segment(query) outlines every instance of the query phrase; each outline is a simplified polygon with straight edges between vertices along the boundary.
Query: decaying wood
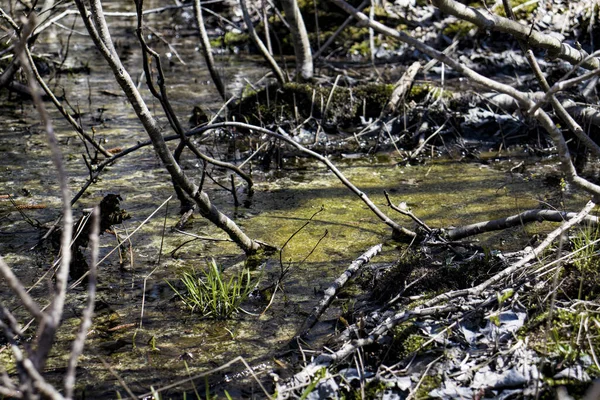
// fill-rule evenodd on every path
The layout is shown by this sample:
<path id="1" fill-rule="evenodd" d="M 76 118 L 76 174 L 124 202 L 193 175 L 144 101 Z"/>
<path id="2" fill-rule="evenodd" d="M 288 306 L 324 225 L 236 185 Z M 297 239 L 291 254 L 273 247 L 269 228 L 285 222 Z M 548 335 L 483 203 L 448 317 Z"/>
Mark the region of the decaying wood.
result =
<path id="1" fill-rule="evenodd" d="M 461 19 L 472 23 L 485 30 L 494 30 L 510 34 L 516 38 L 525 41 L 533 46 L 547 50 L 551 56 L 560 58 L 574 65 L 585 59 L 588 55 L 585 51 L 576 49 L 552 36 L 531 29 L 531 27 L 509 19 L 472 7 L 467 6 L 454 0 L 432 0 L 433 5 L 440 9 L 443 12 L 457 17 Z M 592 70 L 600 67 L 600 61 L 596 58 L 592 58 L 583 63 L 582 67 Z"/>
<path id="2" fill-rule="evenodd" d="M 511 86 L 486 77 L 452 58 L 404 32 L 393 29 L 379 22 L 372 20 L 367 16 L 357 10 L 344 0 L 332 0 L 332 2 L 353 15 L 362 23 L 388 36 L 393 37 L 446 64 L 474 82 L 485 87 L 508 95 L 514 98 L 524 110 L 530 110 L 536 106 L 525 93 Z M 561 170 L 565 175 L 567 180 L 579 188 L 596 196 L 600 196 L 600 186 L 578 175 L 572 160 L 570 152 L 562 132 L 545 110 L 539 109 L 530 114 L 536 119 L 551 138 L 558 152 Z M 580 57 L 572 59 L 577 63 L 583 60 L 593 60 L 587 58 L 587 54 L 583 55 Z M 464 9 L 464 5 L 458 3 L 457 7 Z M 445 0 L 444 4 L 451 1 Z M 596 63 L 600 62 L 594 58 Z M 441 0 L 434 3 L 441 3 Z"/>
<path id="3" fill-rule="evenodd" d="M 396 83 L 393 92 L 389 101 L 386 107 L 386 112 L 389 114 L 395 113 L 400 102 L 409 92 L 412 85 L 414 81 L 415 77 L 421 68 L 420 62 L 415 62 L 409 66 L 402 76 Z"/>

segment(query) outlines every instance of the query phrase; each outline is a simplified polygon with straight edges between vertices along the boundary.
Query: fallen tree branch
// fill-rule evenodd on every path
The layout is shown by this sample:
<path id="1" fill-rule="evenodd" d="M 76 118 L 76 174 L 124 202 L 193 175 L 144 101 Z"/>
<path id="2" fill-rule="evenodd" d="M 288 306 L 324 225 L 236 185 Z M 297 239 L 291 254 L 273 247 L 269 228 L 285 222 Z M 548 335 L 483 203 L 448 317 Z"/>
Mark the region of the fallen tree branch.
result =
<path id="1" fill-rule="evenodd" d="M 389 196 L 388 192 L 384 190 L 384 194 L 388 203 L 388 206 L 397 212 L 401 214 L 409 217 L 423 229 L 429 233 L 433 230 L 425 223 L 412 213 L 405 203 L 400 203 L 400 207 L 393 204 Z"/>
<path id="2" fill-rule="evenodd" d="M 441 294 L 411 310 L 403 310 L 386 319 L 369 332 L 367 337 L 346 342 L 339 350 L 329 354 L 321 354 L 308 364 L 298 373 L 277 387 L 278 399 L 287 399 L 294 389 L 311 381 L 312 377 L 321 369 L 329 367 L 334 363 L 343 360 L 360 348 L 377 342 L 380 337 L 399 324 L 415 317 L 436 315 L 453 312 L 460 310 L 466 311 L 473 309 L 473 305 L 460 307 L 446 302 L 459 297 L 478 296 L 492 285 L 506 278 L 540 255 L 554 240 L 573 226 L 585 219 L 595 205 L 591 200 L 583 209 L 567 222 L 549 234 L 541 244 L 518 261 L 479 285 L 468 289 L 458 290 Z M 483 299 L 480 304 L 486 303 L 489 299 Z M 350 330 L 354 327 L 350 327 L 346 330 Z"/>
<path id="3" fill-rule="evenodd" d="M 454 0 L 432 0 L 432 4 L 445 13 L 452 15 L 469 22 L 485 30 L 492 30 L 511 34 L 517 39 L 525 41 L 530 45 L 547 50 L 551 57 L 558 57 L 574 65 L 585 59 L 588 55 L 585 51 L 576 49 L 552 36 L 533 30 L 528 26 L 522 24 L 477 8 L 466 6 Z M 600 61 L 596 58 L 592 58 L 583 63 L 581 66 L 587 69 L 596 69 L 600 67 Z"/>
<path id="4" fill-rule="evenodd" d="M 431 307 L 437 304 L 448 301 L 454 298 L 468 296 L 478 296 L 487 288 L 491 285 L 507 277 L 534 259 L 539 255 L 558 237 L 573 226 L 581 222 L 591 211 L 596 204 L 590 200 L 583 209 L 572 218 L 550 233 L 542 243 L 516 263 L 500 272 L 479 285 L 471 288 L 441 294 L 426 302 L 422 305 L 424 308 Z M 380 336 L 401 321 L 396 320 L 404 318 L 401 316 L 395 316 L 386 321 L 372 331 L 371 335 L 376 336 Z"/>
<path id="5" fill-rule="evenodd" d="M 335 4 L 353 15 L 362 23 L 388 36 L 393 37 L 446 64 L 473 81 L 488 88 L 511 96 L 518 102 L 522 109 L 529 110 L 535 105 L 525 93 L 509 85 L 493 80 L 482 75 L 458 61 L 416 39 L 402 31 L 396 30 L 376 21 L 370 20 L 368 16 L 360 12 L 343 0 L 330 0 Z M 578 187 L 596 196 L 600 196 L 600 185 L 595 184 L 579 176 L 573 164 L 567 144 L 562 132 L 552 120 L 548 113 L 540 108 L 532 115 L 548 133 L 556 147 L 559 158 L 561 171 L 566 175 L 566 179 Z M 581 57 L 575 61 L 579 61 L 586 57 Z M 436 0 L 435 2 L 440 4 L 441 0 Z M 465 8 L 460 2 L 459 7 Z M 447 3 L 452 0 L 443 0 Z M 596 62 L 600 63 L 596 58 Z"/>
<path id="6" fill-rule="evenodd" d="M 533 209 L 518 214 L 503 218 L 489 221 L 485 221 L 456 228 L 447 231 L 446 236 L 447 240 L 458 240 L 467 237 L 487 232 L 500 230 L 533 222 L 551 221 L 552 222 L 564 222 L 576 217 L 579 213 L 553 210 Z M 599 222 L 599 217 L 588 215 L 583 218 L 582 223 L 590 224 L 592 226 L 597 226 Z"/>
<path id="7" fill-rule="evenodd" d="M 395 83 L 393 92 L 386 106 L 386 113 L 395 113 L 397 109 L 399 102 L 404 99 L 409 92 L 412 85 L 417 74 L 421 70 L 421 66 L 420 62 L 416 61 L 408 67 L 400 79 Z"/>
<path id="8" fill-rule="evenodd" d="M 313 309 L 310 315 L 306 318 L 295 339 L 301 338 L 306 336 L 310 330 L 318 320 L 328 306 L 330 305 L 334 298 L 340 290 L 356 273 L 362 266 L 369 262 L 371 258 L 378 254 L 382 248 L 382 244 L 379 244 L 372 247 L 352 262 L 348 268 L 325 290 L 324 295 L 320 302 Z"/>

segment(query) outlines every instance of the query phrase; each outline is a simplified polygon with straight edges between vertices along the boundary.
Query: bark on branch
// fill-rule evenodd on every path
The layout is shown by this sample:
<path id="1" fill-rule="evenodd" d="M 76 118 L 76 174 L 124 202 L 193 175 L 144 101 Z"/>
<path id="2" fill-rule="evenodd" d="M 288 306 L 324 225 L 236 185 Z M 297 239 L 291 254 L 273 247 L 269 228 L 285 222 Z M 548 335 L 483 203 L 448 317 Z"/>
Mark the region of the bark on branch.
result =
<path id="1" fill-rule="evenodd" d="M 390 28 L 374 20 L 370 20 L 368 16 L 360 12 L 343 0 L 331 0 L 337 5 L 353 15 L 362 23 L 384 34 L 398 39 L 414 47 L 418 50 L 446 64 L 473 81 L 488 88 L 508 95 L 514 98 L 523 109 L 531 109 L 535 105 L 525 93 L 509 85 L 487 78 L 450 57 L 401 31 Z M 579 176 L 573 164 L 567 144 L 561 131 L 544 110 L 538 109 L 532 116 L 537 120 L 550 136 L 556 147 L 560 162 L 560 166 L 568 181 L 580 188 L 596 196 L 600 196 L 600 185 L 595 184 Z M 582 61 L 586 55 L 577 59 Z"/>
<path id="2" fill-rule="evenodd" d="M 571 212 L 566 212 L 551 210 L 536 209 L 526 211 L 522 213 L 504 218 L 472 224 L 452 229 L 447 232 L 446 238 L 450 240 L 457 240 L 486 232 L 500 230 L 533 222 L 551 221 L 552 222 L 564 222 L 576 217 L 579 213 Z M 586 215 L 581 222 L 594 226 L 598 226 L 598 217 Z"/>
<path id="3" fill-rule="evenodd" d="M 510 34 L 516 38 L 525 42 L 529 45 L 547 50 L 550 56 L 560 58 L 574 65 L 579 63 L 589 55 L 585 51 L 576 49 L 565 43 L 563 43 L 556 38 L 534 30 L 530 27 L 503 17 L 489 13 L 489 12 L 462 4 L 454 0 L 432 0 L 433 5 L 440 9 L 443 12 L 472 23 L 486 30 L 493 30 Z M 584 62 L 581 66 L 587 69 L 596 69 L 600 67 L 600 60 L 593 58 Z"/>
<path id="4" fill-rule="evenodd" d="M 468 296 L 478 296 L 493 285 L 501 281 L 525 266 L 537 257 L 558 237 L 576 224 L 581 222 L 589 213 L 595 205 L 591 200 L 584 208 L 571 219 L 549 234 L 541 244 L 518 261 L 479 285 L 468 289 L 454 291 L 441 294 L 413 309 L 405 309 L 386 319 L 369 332 L 366 337 L 346 342 L 340 349 L 334 352 L 320 355 L 316 357 L 298 373 L 277 387 L 278 399 L 285 399 L 296 389 L 311 382 L 312 378 L 320 369 L 325 368 L 348 357 L 360 348 L 376 343 L 379 338 L 401 323 L 420 316 L 427 316 L 459 311 L 459 307 L 448 302 L 453 299 Z M 488 303 L 489 297 L 477 302 L 481 304 Z"/>
<path id="5" fill-rule="evenodd" d="M 283 141 L 302 152 L 318 160 L 327 166 L 336 176 L 340 181 L 363 201 L 376 216 L 393 230 L 393 235 L 396 240 L 410 242 L 417 236 L 416 233 L 400 225 L 389 217 L 375 205 L 371 199 L 344 176 L 342 172 L 327 158 L 303 146 L 295 141 L 281 128 L 279 128 L 280 134 L 264 128 L 255 126 L 248 124 L 236 122 L 222 122 L 194 129 L 186 133 L 187 135 L 198 134 L 207 130 L 212 129 L 226 127 L 235 127 L 249 130 L 265 134 Z"/>
<path id="6" fill-rule="evenodd" d="M 91 12 L 88 11 L 82 0 L 75 0 L 85 25 L 97 48 L 106 60 L 112 70 L 117 82 L 121 87 L 150 138 L 157 154 L 168 171 L 175 183 L 181 187 L 196 203 L 202 216 L 206 218 L 222 229 L 248 254 L 258 251 L 261 247 L 259 243 L 249 238 L 236 224 L 213 205 L 206 193 L 201 190 L 186 176 L 169 149 L 162 135 L 162 131 L 158 123 L 151 113 L 128 72 L 123 65 L 114 47 L 102 9 L 100 0 L 91 1 Z"/>
<path id="7" fill-rule="evenodd" d="M 297 336 L 302 337 L 306 336 L 310 330 L 315 324 L 323 313 L 331 303 L 336 295 L 344 286 L 356 273 L 364 265 L 380 252 L 382 248 L 382 244 L 377 245 L 372 247 L 351 263 L 349 267 L 325 290 L 323 298 L 314 308 L 311 313 L 306 319 L 301 327 Z"/>

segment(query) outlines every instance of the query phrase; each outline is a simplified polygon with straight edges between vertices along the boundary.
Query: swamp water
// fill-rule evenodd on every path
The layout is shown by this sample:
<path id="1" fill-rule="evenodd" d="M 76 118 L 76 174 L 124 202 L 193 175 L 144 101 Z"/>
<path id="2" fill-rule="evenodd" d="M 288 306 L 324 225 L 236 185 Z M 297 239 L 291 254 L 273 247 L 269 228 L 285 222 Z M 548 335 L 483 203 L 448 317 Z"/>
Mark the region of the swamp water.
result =
<path id="1" fill-rule="evenodd" d="M 383 242 L 388 243 L 372 263 L 393 263 L 404 250 L 389 240 L 391 231 L 323 166 L 305 159 L 284 158 L 282 168 L 263 172 L 254 166 L 255 191 L 249 207 L 234 207 L 231 195 L 209 181 L 206 188 L 215 205 L 236 221 L 249 236 L 280 247 L 318 211 L 322 209 L 285 247 L 280 260 L 290 269 L 270 308 L 265 313 L 266 299 L 251 299 L 244 307 L 249 313 L 224 321 L 205 320 L 184 308 L 165 281 L 177 284 L 180 270 L 204 268 L 212 257 L 227 270 L 239 268 L 244 259 L 242 252 L 232 243 L 200 240 L 184 244 L 192 238 L 170 231 L 178 220 L 179 205 L 173 200 L 130 238 L 131 253 L 112 254 L 99 267 L 98 303 L 94 324 L 78 368 L 76 396 L 111 398 L 124 391 L 108 366 L 137 394 L 169 385 L 242 356 L 264 376 L 286 352 L 287 344 L 326 288 L 351 262 L 371 246 Z M 353 159 L 331 158 L 344 174 L 390 216 L 410 227 L 413 223 L 393 214 L 386 206 L 383 190 L 387 190 L 395 202 L 405 201 L 421 219 L 433 227 L 446 227 L 501 217 L 556 202 L 561 190 L 544 186 L 542 174 L 512 174 L 507 172 L 518 161 L 491 162 L 487 165 L 438 160 L 417 166 L 399 166 L 394 153 Z M 31 250 L 44 232 L 26 223 L 26 217 L 48 225 L 59 216 L 60 204 L 55 172 L 50 160 L 45 134 L 30 103 L 6 102 L 5 93 L 0 108 L 0 195 L 11 195 L 15 200 L 0 199 L 0 254 L 29 288 L 47 272 L 53 257 L 40 250 Z M 130 146 L 147 138 L 106 66 L 85 35 L 74 34 L 66 65 L 90 67 L 91 73 L 55 76 L 49 83 L 81 112 L 82 124 L 88 129 L 92 126 L 106 148 Z M 149 146 L 130 154 L 109 167 L 74 206 L 75 219 L 86 209 L 98 203 L 105 193 L 118 193 L 123 199 L 121 206 L 133 217 L 115 228 L 122 237 L 133 231 L 173 193 L 170 178 Z M 165 28 L 168 18 L 148 16 L 148 23 L 165 34 L 187 65 L 180 64 L 167 46 L 156 40 L 150 44 L 163 55 L 172 102 L 184 122 L 194 105 L 200 103 L 215 111 L 220 107 L 193 37 L 191 27 Z M 64 323 L 48 363 L 47 375 L 57 383 L 62 379 L 86 294 L 82 287 L 69 292 Z M 86 149 L 49 103 L 47 105 L 59 136 L 72 192 L 76 193 L 89 176 L 82 158 Z M 239 90 L 246 80 L 254 83 L 266 73 L 256 61 L 224 55 L 216 60 L 231 90 Z M 115 40 L 132 76 L 141 72 L 140 56 L 133 33 L 133 19 L 109 18 Z M 539 226 L 535 226 L 482 236 L 482 246 L 503 244 L 505 249 L 518 249 Z M 211 383 L 231 381 L 224 386 L 231 394 L 264 396 L 252 381 L 237 385 L 233 374 L 244 369 L 240 363 L 209 378 Z M 34 50 L 54 59 L 64 51 L 66 31 L 54 26 L 55 36 L 43 34 Z M 318 341 L 335 332 L 342 301 L 336 301 L 313 330 Z M 264 288 L 275 281 L 282 267 L 277 253 L 255 272 Z M 225 235 L 198 215 L 185 226 L 186 231 L 203 236 L 225 239 Z M 47 275 L 31 292 L 45 305 L 50 279 Z M 106 233 L 101 238 L 101 259 L 117 245 L 114 235 Z M 3 283 L 0 301 L 14 311 L 18 304 Z M 176 398 L 193 387 L 188 382 L 165 392 L 165 398 Z M 186 155 L 186 172 L 201 179 L 195 160 Z M 10 350 L 3 346 L 0 358 L 3 365 L 11 366 Z M 144 91 L 151 110 L 159 116 L 161 107 Z M 122 3 L 106 4 L 105 11 L 115 11 Z M 26 314 L 16 311 L 23 324 L 27 321 Z M 75 23 L 75 31 L 84 32 L 81 22 Z"/>

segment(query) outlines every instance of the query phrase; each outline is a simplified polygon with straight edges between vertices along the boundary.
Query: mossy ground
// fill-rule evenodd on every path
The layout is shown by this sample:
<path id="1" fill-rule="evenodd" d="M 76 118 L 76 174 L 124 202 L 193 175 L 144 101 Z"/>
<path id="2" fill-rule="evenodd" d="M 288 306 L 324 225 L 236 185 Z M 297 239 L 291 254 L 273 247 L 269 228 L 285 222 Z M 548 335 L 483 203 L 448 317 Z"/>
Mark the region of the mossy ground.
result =
<path id="1" fill-rule="evenodd" d="M 288 83 L 280 88 L 271 86 L 256 92 L 246 93 L 243 99 L 232 109 L 236 119 L 260 125 L 269 125 L 283 122 L 300 124 L 311 116 L 320 120 L 324 126 L 347 127 L 359 122 L 361 117 L 368 118 L 377 118 L 387 103 L 393 90 L 393 85 L 373 84 L 367 84 L 354 87 L 336 86 L 328 87 L 296 83 Z"/>

